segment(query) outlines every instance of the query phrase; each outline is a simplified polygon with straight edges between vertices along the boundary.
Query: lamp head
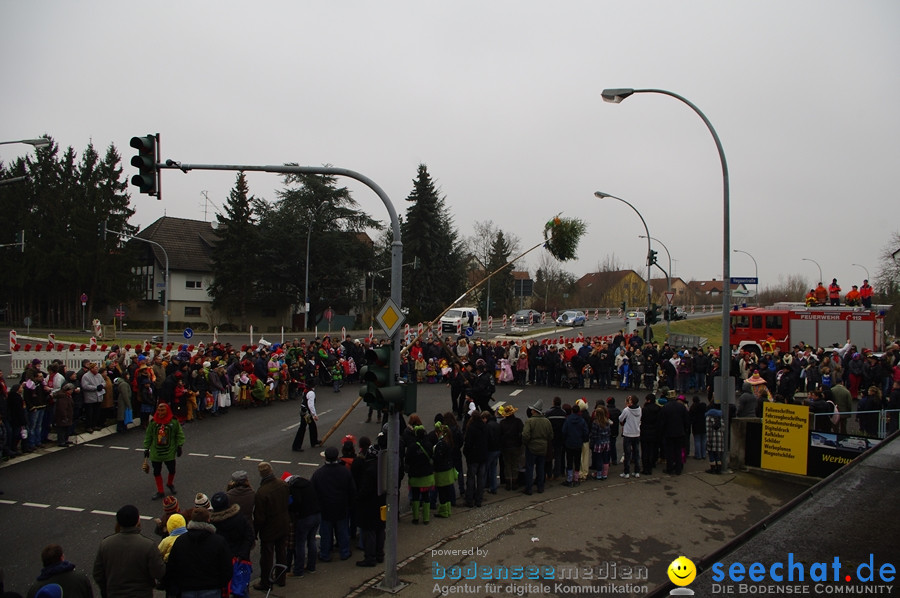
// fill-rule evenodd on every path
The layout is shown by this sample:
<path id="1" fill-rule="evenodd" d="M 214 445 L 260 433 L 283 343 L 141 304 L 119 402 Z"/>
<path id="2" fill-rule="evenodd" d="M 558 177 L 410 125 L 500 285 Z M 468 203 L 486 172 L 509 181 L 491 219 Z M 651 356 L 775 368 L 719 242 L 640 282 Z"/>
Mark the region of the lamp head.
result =
<path id="1" fill-rule="evenodd" d="M 601 199 L 614 197 L 606 193 L 599 191 L 595 191 L 594 194 L 598 199 Z"/>
<path id="2" fill-rule="evenodd" d="M 47 138 L 38 138 L 34 139 L 26 139 L 21 141 L 22 143 L 29 144 L 36 148 L 46 147 L 50 145 L 50 140 Z"/>
<path id="3" fill-rule="evenodd" d="M 602 98 L 605 102 L 614 103 L 620 103 L 625 99 L 634 93 L 634 89 L 626 88 L 617 88 L 615 89 L 604 89 L 602 92 Z"/>

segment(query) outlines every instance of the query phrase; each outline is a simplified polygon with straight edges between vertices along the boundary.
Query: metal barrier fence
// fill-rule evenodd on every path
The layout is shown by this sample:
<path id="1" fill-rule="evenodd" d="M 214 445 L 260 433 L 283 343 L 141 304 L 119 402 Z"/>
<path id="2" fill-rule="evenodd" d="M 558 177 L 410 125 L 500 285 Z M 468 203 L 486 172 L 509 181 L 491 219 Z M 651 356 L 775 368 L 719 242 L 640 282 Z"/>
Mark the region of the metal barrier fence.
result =
<path id="1" fill-rule="evenodd" d="M 811 431 L 871 437 L 882 439 L 897 429 L 900 422 L 900 409 L 893 410 L 855 411 L 848 413 L 840 413 L 837 424 L 832 421 L 834 414 L 824 413 L 816 414 L 810 413 Z"/>

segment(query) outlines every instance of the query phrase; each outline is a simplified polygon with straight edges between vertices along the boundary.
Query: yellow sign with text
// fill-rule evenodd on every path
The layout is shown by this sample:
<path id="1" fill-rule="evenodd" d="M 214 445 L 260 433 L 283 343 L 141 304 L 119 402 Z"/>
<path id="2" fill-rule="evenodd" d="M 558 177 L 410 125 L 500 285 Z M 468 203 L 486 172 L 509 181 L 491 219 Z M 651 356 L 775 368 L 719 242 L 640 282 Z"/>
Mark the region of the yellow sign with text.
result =
<path id="1" fill-rule="evenodd" d="M 766 402 L 763 407 L 763 424 L 761 468 L 802 475 L 807 475 L 809 438 L 809 406 Z"/>

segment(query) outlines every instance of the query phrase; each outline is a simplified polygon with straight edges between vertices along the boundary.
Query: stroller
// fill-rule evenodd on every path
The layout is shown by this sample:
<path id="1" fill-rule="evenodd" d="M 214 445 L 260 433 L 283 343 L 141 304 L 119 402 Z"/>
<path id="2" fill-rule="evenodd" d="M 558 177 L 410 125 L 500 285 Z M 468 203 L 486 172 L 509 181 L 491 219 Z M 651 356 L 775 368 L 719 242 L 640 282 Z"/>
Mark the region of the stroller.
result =
<path id="1" fill-rule="evenodd" d="M 571 389 L 579 388 L 581 384 L 577 371 L 571 362 L 565 362 L 565 373 L 560 385 L 564 388 Z"/>

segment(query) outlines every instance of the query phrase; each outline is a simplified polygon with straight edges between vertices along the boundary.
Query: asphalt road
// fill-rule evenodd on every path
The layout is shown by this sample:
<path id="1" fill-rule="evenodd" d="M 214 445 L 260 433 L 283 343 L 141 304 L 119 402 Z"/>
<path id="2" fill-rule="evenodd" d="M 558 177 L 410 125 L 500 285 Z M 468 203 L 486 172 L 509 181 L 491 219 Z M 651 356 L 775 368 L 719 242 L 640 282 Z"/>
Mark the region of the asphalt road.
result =
<path id="1" fill-rule="evenodd" d="M 0 543 L 0 566 L 5 572 L 6 587 L 23 593 L 40 571 L 40 550 L 48 543 L 62 544 L 67 558 L 89 573 L 100 540 L 114 531 L 114 513 L 124 504 L 135 504 L 146 519 L 162 514 L 161 502 L 149 500 L 155 490 L 152 477 L 141 472 L 143 433 L 137 428 L 124 434 L 98 433 L 81 437 L 77 446 L 67 449 L 41 449 L 33 456 L 16 458 L 0 467 L 0 517 L 4 537 L 17 539 Z M 210 495 L 225 488 L 232 471 L 246 469 L 254 486 L 258 483 L 257 462 L 270 461 L 277 472 L 286 471 L 308 475 L 324 461 L 319 451 L 310 450 L 308 436 L 302 453 L 292 452 L 291 444 L 299 422 L 299 403 L 290 401 L 242 411 L 232 408 L 228 414 L 185 425 L 185 454 L 179 461 L 175 484 L 182 506 L 191 503 L 197 491 Z M 546 389 L 542 387 L 499 386 L 495 398 L 523 408 L 541 398 L 547 408 L 556 394 L 571 403 L 583 395 L 592 400 L 613 395 L 622 406 L 624 391 Z M 320 439 L 357 397 L 358 386 L 347 385 L 337 394 L 327 387 L 319 387 Z M 424 421 L 431 421 L 435 413 L 450 409 L 449 390 L 442 384 L 420 385 L 417 408 Z M 344 434 L 375 436 L 380 429 L 376 423 L 365 423 L 367 409 L 362 402 L 327 443 L 338 446 Z M 153 535 L 148 522 L 145 535 Z"/>

